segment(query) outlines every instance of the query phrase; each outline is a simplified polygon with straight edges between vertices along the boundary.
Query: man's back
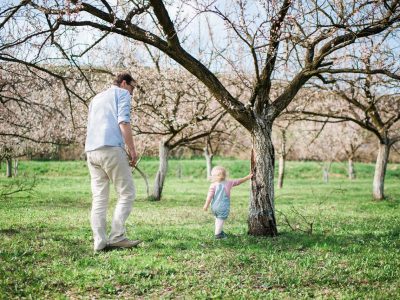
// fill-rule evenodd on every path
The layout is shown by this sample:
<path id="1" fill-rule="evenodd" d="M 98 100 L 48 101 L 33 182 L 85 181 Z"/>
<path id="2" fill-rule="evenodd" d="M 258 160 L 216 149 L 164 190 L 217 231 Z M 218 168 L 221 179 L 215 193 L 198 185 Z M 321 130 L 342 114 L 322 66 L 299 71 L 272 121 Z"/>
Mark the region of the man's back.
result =
<path id="1" fill-rule="evenodd" d="M 86 152 L 95 150 L 107 146 L 125 147 L 119 124 L 121 122 L 130 122 L 130 103 L 131 99 L 129 92 L 116 86 L 113 86 L 108 89 L 96 95 L 90 104 L 89 108 L 87 132 L 85 147 Z"/>

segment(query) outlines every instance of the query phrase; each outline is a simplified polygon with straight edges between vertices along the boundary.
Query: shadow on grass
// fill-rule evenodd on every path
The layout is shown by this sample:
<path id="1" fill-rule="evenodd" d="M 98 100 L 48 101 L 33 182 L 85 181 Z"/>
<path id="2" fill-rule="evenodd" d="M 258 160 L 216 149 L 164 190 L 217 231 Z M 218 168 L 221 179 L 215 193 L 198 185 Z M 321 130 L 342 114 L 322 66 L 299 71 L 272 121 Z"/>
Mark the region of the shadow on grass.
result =
<path id="1" fill-rule="evenodd" d="M 67 246 L 72 245 L 73 247 L 77 246 L 82 245 L 82 239 L 91 236 L 90 228 L 83 228 L 79 225 L 73 226 L 73 225 L 66 227 L 56 227 L 43 223 L 42 224 L 36 223 L 35 225 L 22 227 L 12 227 L 8 228 L 0 229 L 0 233 L 13 239 L 10 241 L 14 244 L 19 243 L 27 245 L 31 242 L 34 243 L 39 243 L 43 241 L 54 242 L 63 242 Z"/>
<path id="2" fill-rule="evenodd" d="M 68 196 L 58 195 L 53 198 L 48 199 L 38 196 L 34 196 L 22 198 L 15 197 L 11 198 L 11 197 L 4 200 L 0 201 L 3 209 L 13 210 L 14 209 L 27 209 L 25 208 L 33 209 L 37 208 L 38 209 L 54 210 L 62 208 L 75 208 L 79 209 L 83 208 L 88 209 L 91 207 L 91 198 L 87 198 Z"/>
<path id="3" fill-rule="evenodd" d="M 258 250 L 266 250 L 290 252 L 297 251 L 302 252 L 310 250 L 319 250 L 337 253 L 346 255 L 356 251 L 361 251 L 366 248 L 377 250 L 391 248 L 395 249 L 398 244 L 400 232 L 400 228 L 396 228 L 388 232 L 382 233 L 346 234 L 331 234 L 315 233 L 311 235 L 297 232 L 282 232 L 277 238 L 265 238 L 246 236 L 233 237 L 237 240 L 223 244 L 223 247 L 228 247 L 232 248 L 249 245 L 252 248 L 258 248 Z"/>
<path id="4" fill-rule="evenodd" d="M 0 234 L 3 234 L 7 236 L 12 236 L 17 234 L 20 233 L 20 230 L 15 229 L 11 228 L 7 229 L 0 229 Z"/>
<path id="5" fill-rule="evenodd" d="M 143 245 L 136 249 L 143 252 L 175 253 L 185 251 L 191 251 L 198 252 L 223 249 L 231 251 L 260 253 L 264 252 L 275 253 L 303 253 L 309 251 L 321 251 L 332 252 L 345 255 L 366 249 L 374 249 L 374 251 L 396 249 L 399 245 L 400 227 L 395 227 L 388 231 L 380 233 L 373 233 L 353 234 L 349 233 L 333 234 L 315 233 L 310 235 L 294 231 L 282 231 L 279 236 L 274 238 L 264 237 L 256 237 L 245 234 L 229 234 L 227 239 L 216 241 L 212 235 L 201 233 L 197 230 L 165 229 L 149 229 L 141 227 L 129 236 L 134 239 L 138 238 L 144 241 Z M 92 241 L 90 228 L 76 225 L 57 227 L 51 225 L 38 223 L 29 227 L 13 227 L 0 229 L 0 234 L 8 237 L 13 245 L 20 244 L 21 248 L 32 247 L 43 251 L 47 249 L 58 252 L 58 255 L 73 255 L 78 257 L 84 253 L 86 255 L 91 254 Z M 2 251 L 6 250 L 8 242 L 3 242 Z"/>
<path id="6" fill-rule="evenodd" d="M 238 235 L 229 234 L 227 239 L 219 240 L 215 240 L 213 236 L 196 235 L 196 233 L 174 234 L 174 232 L 149 232 L 143 235 L 148 250 L 172 252 L 188 250 L 189 251 L 197 250 L 204 251 L 201 249 L 214 250 L 223 249 L 242 252 L 244 251 L 255 252 L 305 252 L 311 250 L 332 252 L 345 255 L 366 249 L 382 250 L 391 248 L 396 249 L 399 245 L 400 228 L 394 228 L 393 230 L 383 233 L 348 234 L 329 234 L 317 233 L 310 235 L 297 232 L 282 232 L 279 236 L 274 238 L 264 237 L 254 237 L 246 234 Z"/>

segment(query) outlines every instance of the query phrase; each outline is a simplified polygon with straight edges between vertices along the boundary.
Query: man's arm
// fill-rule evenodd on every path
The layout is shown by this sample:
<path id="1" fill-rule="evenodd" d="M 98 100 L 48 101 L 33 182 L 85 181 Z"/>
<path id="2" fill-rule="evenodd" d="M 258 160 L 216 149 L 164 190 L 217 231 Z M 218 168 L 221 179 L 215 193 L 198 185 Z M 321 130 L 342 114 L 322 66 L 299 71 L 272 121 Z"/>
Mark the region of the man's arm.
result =
<path id="1" fill-rule="evenodd" d="M 119 125 L 124 141 L 128 150 L 128 156 L 129 154 L 130 163 L 129 161 L 130 166 L 135 166 L 135 165 L 137 161 L 137 156 L 135 147 L 132 134 L 130 123 L 125 122 L 121 122 Z"/>

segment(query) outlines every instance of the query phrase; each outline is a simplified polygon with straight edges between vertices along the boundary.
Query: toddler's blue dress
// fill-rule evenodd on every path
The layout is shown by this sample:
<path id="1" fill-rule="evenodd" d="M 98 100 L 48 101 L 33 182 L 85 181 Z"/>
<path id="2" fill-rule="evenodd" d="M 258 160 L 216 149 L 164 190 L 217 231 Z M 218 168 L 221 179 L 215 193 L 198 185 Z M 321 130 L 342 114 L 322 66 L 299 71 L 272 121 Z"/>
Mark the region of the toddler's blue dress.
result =
<path id="1" fill-rule="evenodd" d="M 211 210 L 215 217 L 221 219 L 225 220 L 228 216 L 230 211 L 230 200 L 225 190 L 225 182 L 221 182 L 216 186 L 214 195 L 211 202 Z"/>

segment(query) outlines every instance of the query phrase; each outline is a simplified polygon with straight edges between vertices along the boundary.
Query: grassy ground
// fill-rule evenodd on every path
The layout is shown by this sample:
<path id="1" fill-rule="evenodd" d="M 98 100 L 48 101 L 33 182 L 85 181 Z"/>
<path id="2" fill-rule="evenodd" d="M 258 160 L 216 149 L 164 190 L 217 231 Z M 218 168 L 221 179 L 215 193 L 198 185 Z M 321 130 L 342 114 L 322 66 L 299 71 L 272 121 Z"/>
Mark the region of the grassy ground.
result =
<path id="1" fill-rule="evenodd" d="M 36 174 L 38 186 L 32 196 L 21 195 L 0 200 L 0 299 L 21 298 L 73 299 L 84 298 L 156 299 L 160 298 L 297 299 L 313 298 L 334 299 L 399 299 L 400 292 L 400 165 L 389 165 L 385 189 L 389 199 L 375 203 L 371 197 L 371 181 L 374 165 L 357 164 L 358 179 L 350 183 L 346 178 L 344 165 L 338 164 L 333 166 L 330 184 L 322 184 L 320 167 L 314 162 L 288 162 L 284 189 L 276 191 L 276 205 L 280 236 L 276 238 L 257 238 L 246 235 L 246 226 L 249 186 L 244 184 L 232 190 L 232 210 L 225 229 L 229 236 L 228 240 L 213 240 L 213 216 L 201 210 L 209 183 L 205 179 L 205 169 L 203 160 L 172 161 L 163 200 L 159 202 L 147 202 L 142 178 L 135 177 L 138 195 L 127 228 L 130 237 L 143 239 L 144 243 L 137 249 L 94 254 L 92 250 L 91 235 L 88 218 L 91 204 L 88 173 L 84 162 L 21 162 L 20 174 Z M 247 175 L 248 161 L 218 160 L 215 162 L 227 166 L 232 178 Z M 154 160 L 141 161 L 141 168 L 152 176 L 158 164 Z M 1 174 L 0 182 L 3 188 L 10 181 Z M 284 215 L 288 218 L 295 231 L 285 225 Z M 311 221 L 313 225 L 312 235 L 302 232 L 310 229 Z M 114 192 L 110 204 L 115 204 Z"/>

